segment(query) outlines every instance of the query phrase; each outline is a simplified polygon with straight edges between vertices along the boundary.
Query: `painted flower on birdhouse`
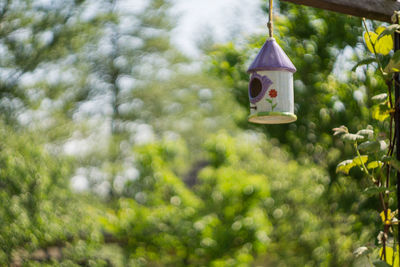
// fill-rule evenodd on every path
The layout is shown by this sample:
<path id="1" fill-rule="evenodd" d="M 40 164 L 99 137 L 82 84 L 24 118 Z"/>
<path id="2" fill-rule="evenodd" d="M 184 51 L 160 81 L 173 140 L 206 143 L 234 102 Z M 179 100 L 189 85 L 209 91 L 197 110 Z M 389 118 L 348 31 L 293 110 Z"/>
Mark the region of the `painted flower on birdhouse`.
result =
<path id="1" fill-rule="evenodd" d="M 273 102 L 275 102 L 274 99 L 275 98 L 277 97 L 277 91 L 275 89 L 271 89 L 268 94 L 269 94 L 269 95 L 271 99 L 266 98 L 268 99 L 265 100 L 271 104 L 271 111 L 273 112 L 277 105 L 278 104 Z"/>
<path id="2" fill-rule="evenodd" d="M 277 96 L 277 91 L 275 89 L 271 89 L 269 92 L 269 96 L 272 98 L 276 98 Z"/>

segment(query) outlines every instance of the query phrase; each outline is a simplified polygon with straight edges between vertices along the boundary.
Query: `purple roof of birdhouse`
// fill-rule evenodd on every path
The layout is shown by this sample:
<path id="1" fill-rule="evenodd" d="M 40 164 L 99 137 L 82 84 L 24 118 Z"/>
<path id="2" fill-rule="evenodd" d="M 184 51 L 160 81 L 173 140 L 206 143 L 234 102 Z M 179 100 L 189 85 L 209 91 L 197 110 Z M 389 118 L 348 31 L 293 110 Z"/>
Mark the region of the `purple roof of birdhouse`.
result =
<path id="1" fill-rule="evenodd" d="M 277 43 L 274 38 L 269 38 L 265 43 L 253 62 L 252 63 L 247 71 L 249 73 L 258 71 L 269 70 L 283 70 L 291 72 L 297 72 L 295 67 L 289 58 L 282 49 Z"/>

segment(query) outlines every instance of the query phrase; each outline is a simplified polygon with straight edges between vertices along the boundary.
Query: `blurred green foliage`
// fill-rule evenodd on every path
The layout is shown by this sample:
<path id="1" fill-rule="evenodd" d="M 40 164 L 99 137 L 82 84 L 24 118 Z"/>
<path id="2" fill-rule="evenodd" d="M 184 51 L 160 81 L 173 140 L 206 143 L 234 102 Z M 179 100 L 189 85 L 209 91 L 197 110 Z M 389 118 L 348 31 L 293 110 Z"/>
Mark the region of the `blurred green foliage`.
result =
<path id="1" fill-rule="evenodd" d="M 195 186 L 189 190 L 177 177 L 170 173 L 168 163 L 172 161 L 185 161 L 185 155 L 168 152 L 168 144 L 162 143 L 143 146 L 137 153 L 139 159 L 137 163 L 141 173 L 140 177 L 129 185 L 131 198 L 121 198 L 118 203 L 118 208 L 104 219 L 105 228 L 127 246 L 125 248 L 131 259 L 129 263 L 133 265 L 143 265 L 200 266 L 204 265 L 219 266 L 247 265 L 255 260 L 266 261 L 273 265 L 279 263 L 279 256 L 285 257 L 295 252 L 286 249 L 280 252 L 281 245 L 278 245 L 281 240 L 294 247 L 303 247 L 303 251 L 297 255 L 292 264 L 310 262 L 316 264 L 324 261 L 324 255 L 313 255 L 309 248 L 319 244 L 323 245 L 326 240 L 323 235 L 324 223 L 320 215 L 321 211 L 314 209 L 323 193 L 329 180 L 324 171 L 316 167 L 310 168 L 301 166 L 272 145 L 264 141 L 261 135 L 242 134 L 233 137 L 222 131 L 210 137 L 204 146 L 207 152 L 205 158 L 210 165 L 200 170 Z M 294 225 L 296 229 L 289 229 Z M 266 252 L 269 256 L 264 258 Z"/>
<path id="2" fill-rule="evenodd" d="M 361 34 L 359 19 L 280 2 L 280 12 L 276 20 L 277 39 L 298 69 L 295 78 L 297 123 L 283 126 L 254 126 L 247 123 L 248 105 L 246 68 L 266 37 L 253 36 L 240 45 L 232 43 L 215 46 L 203 61 L 192 62 L 172 45 L 171 36 L 175 21 L 171 12 L 172 0 L 146 0 L 142 9 L 134 12 L 124 8 L 124 1 L 52 1 L 50 6 L 41 1 L 9 0 L 0 4 L 0 141 L 0 265 L 33 266 L 352 266 L 353 250 L 373 239 L 380 219 L 376 213 L 376 200 L 360 193 L 361 175 L 355 171 L 355 179 L 345 178 L 334 173 L 337 162 L 351 153 L 351 147 L 331 136 L 331 128 L 345 123 L 353 132 L 369 124 L 382 129 L 386 124 L 371 121 L 369 97 L 380 92 L 384 81 L 375 76 L 373 67 L 365 68 L 359 76 L 347 71 L 344 82 L 333 74 L 338 57 L 345 48 L 356 47 L 363 53 L 359 43 Z"/>
<path id="3" fill-rule="evenodd" d="M 101 265 L 105 265 L 107 261 L 97 254 L 98 245 L 102 238 L 98 227 L 89 217 L 97 213 L 89 210 L 84 204 L 86 200 L 77 198 L 69 191 L 67 178 L 71 175 L 72 167 L 71 160 L 67 159 L 56 158 L 44 150 L 43 141 L 28 133 L 12 131 L 9 127 L 1 123 L 0 137 L 5 141 L 0 144 L 0 163 L 1 167 L 0 178 L 1 191 L 0 196 L 1 205 L 0 214 L 1 221 L 0 230 L 0 263 L 4 265 L 12 263 L 16 266 L 25 265 L 34 265 L 49 259 L 48 263 L 54 263 L 62 257 L 63 261 L 85 265 L 89 262 L 97 262 Z"/>

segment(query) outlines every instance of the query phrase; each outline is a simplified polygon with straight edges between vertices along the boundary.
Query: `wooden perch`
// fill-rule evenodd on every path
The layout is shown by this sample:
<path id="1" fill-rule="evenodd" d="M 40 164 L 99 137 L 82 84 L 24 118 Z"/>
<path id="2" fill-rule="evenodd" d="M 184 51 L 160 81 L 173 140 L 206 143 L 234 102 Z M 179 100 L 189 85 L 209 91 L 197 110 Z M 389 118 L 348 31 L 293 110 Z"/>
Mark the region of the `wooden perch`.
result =
<path id="1" fill-rule="evenodd" d="M 364 17 L 368 19 L 377 20 L 391 23 L 391 17 L 395 11 L 400 11 L 400 3 L 396 0 L 281 0 L 284 1 L 293 3 L 332 11 L 359 17 Z"/>

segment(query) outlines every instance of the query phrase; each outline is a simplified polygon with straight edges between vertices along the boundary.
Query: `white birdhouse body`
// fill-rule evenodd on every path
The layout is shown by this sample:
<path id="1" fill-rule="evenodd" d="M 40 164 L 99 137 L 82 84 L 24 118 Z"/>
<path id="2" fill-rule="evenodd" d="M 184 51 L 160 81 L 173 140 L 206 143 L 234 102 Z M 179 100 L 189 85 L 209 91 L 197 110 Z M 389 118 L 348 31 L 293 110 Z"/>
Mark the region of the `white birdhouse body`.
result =
<path id="1" fill-rule="evenodd" d="M 267 124 L 274 124 L 289 123 L 295 121 L 297 118 L 294 112 L 293 74 L 296 70 L 294 66 L 286 55 L 273 38 L 269 38 L 266 42 L 249 69 L 250 77 L 249 88 L 250 112 L 249 121 L 254 123 Z"/>
<path id="2" fill-rule="evenodd" d="M 285 71 L 257 71 L 255 75 L 251 75 L 251 81 L 264 77 L 267 77 L 271 82 L 271 84 L 259 93 L 264 95 L 255 101 L 251 101 L 250 106 L 250 114 L 249 121 L 257 123 L 265 123 L 265 118 L 259 118 L 260 112 L 270 116 L 269 121 L 274 124 L 277 123 L 285 123 L 295 121 L 294 112 L 293 76 L 293 73 Z M 249 89 L 250 100 L 255 98 L 251 96 L 257 97 L 257 86 L 252 85 Z"/>

